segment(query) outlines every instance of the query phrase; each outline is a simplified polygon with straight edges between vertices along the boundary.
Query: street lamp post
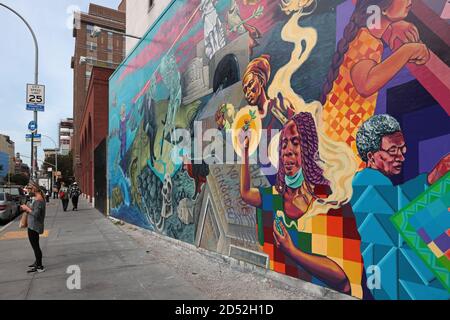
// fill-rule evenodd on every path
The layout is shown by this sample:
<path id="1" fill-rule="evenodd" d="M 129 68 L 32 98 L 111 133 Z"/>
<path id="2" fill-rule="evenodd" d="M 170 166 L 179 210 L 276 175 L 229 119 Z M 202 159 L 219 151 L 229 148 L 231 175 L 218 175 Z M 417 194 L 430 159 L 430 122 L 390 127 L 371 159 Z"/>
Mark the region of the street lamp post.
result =
<path id="1" fill-rule="evenodd" d="M 0 2 L 0 6 L 1 6 L 7 9 L 12 12 L 20 18 L 25 24 L 31 33 L 34 41 L 35 47 L 35 75 L 34 84 L 38 86 L 39 80 L 39 48 L 37 38 L 33 30 L 30 25 L 18 12 L 6 5 Z M 34 180 L 35 168 L 35 158 L 37 158 L 37 148 L 34 144 L 34 133 L 32 133 L 31 146 L 31 179 Z M 34 120 L 37 126 L 38 120 L 38 115 L 36 109 L 34 112 Z"/>
<path id="2" fill-rule="evenodd" d="M 103 28 L 98 26 L 94 26 L 92 30 L 90 35 L 94 38 L 98 37 L 101 33 L 103 31 L 105 31 L 120 35 L 127 37 L 133 38 L 139 40 L 140 40 L 143 38 L 132 35 L 116 31 L 111 29 Z"/>
<path id="3" fill-rule="evenodd" d="M 112 65 L 119 65 L 119 63 L 117 63 L 101 60 L 95 59 L 88 57 L 84 56 L 80 56 L 79 64 L 81 65 L 85 64 L 89 64 L 94 65 L 94 63 L 100 63 Z"/>

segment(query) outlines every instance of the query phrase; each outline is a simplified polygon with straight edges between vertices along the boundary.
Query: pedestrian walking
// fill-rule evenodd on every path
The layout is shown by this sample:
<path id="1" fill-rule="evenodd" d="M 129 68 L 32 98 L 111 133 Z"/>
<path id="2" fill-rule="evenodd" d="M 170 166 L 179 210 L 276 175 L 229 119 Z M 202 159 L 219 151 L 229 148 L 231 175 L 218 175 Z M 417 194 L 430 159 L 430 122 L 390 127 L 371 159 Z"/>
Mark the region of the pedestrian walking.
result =
<path id="1" fill-rule="evenodd" d="M 71 187 L 69 193 L 70 193 L 70 197 L 72 201 L 73 207 L 73 211 L 78 211 L 78 204 L 79 196 L 81 195 L 81 191 L 77 183 L 78 182 L 74 182 Z"/>
<path id="2" fill-rule="evenodd" d="M 53 199 L 58 199 L 58 195 L 59 191 L 57 186 L 54 186 L 53 189 Z"/>
<path id="3" fill-rule="evenodd" d="M 31 207 L 24 205 L 20 207 L 22 212 L 26 215 L 26 226 L 28 229 L 28 237 L 35 256 L 35 262 L 31 265 L 29 267 L 28 273 L 44 272 L 45 269 L 42 263 L 42 251 L 39 242 L 40 235 L 44 233 L 44 223 L 46 211 L 46 204 L 45 195 L 42 189 L 36 183 L 30 183 L 27 187 L 31 197 L 35 197 Z"/>
<path id="4" fill-rule="evenodd" d="M 61 199 L 63 207 L 63 209 L 66 213 L 68 207 L 69 201 L 69 190 L 66 186 L 64 182 L 63 183 L 62 181 L 61 186 L 59 193 L 59 198 Z"/>

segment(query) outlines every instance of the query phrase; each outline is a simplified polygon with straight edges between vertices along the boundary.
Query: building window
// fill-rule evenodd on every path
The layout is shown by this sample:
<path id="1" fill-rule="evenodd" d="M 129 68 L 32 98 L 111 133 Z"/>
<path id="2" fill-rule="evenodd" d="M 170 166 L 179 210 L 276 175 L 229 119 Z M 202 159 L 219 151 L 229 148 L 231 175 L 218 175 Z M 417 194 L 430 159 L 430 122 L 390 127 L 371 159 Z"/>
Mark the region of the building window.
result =
<path id="1" fill-rule="evenodd" d="M 88 63 L 89 64 L 91 65 L 94 64 L 97 59 L 97 51 L 91 51 L 87 53 Z"/>
<path id="2" fill-rule="evenodd" d="M 87 37 L 91 39 L 93 39 L 93 37 L 91 36 L 94 29 L 94 26 L 93 25 L 89 25 L 89 23 L 86 27 L 87 31 Z"/>
<path id="3" fill-rule="evenodd" d="M 93 42 L 88 41 L 87 44 L 87 46 L 90 52 L 93 52 L 97 50 L 97 44 Z"/>
<path id="4" fill-rule="evenodd" d="M 150 12 L 154 5 L 155 0 L 154 2 L 154 0 L 149 0 L 148 12 Z"/>

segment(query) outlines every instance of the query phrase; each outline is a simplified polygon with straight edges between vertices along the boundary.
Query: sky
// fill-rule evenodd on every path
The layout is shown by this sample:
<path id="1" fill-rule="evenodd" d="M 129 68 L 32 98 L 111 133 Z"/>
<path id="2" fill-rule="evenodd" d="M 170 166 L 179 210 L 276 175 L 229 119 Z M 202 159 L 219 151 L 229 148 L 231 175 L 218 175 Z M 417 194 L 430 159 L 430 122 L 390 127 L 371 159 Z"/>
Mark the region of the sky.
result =
<path id="1" fill-rule="evenodd" d="M 0 2 L 12 8 L 22 15 L 29 23 L 33 29 L 38 39 L 40 52 L 39 83 L 46 86 L 46 109 L 44 113 L 38 112 L 38 119 L 39 133 L 49 136 L 58 144 L 58 124 L 60 120 L 73 116 L 73 71 L 70 67 L 71 58 L 74 53 L 74 39 L 72 35 L 72 11 L 77 8 L 83 12 L 88 12 L 89 0 L 0 0 Z M 34 83 L 34 46 L 31 34 L 23 22 L 15 15 L 4 7 L 0 7 L 0 133 L 10 136 L 15 143 L 16 152 L 21 153 L 24 162 L 30 164 L 31 145 L 25 141 L 25 136 L 28 132 L 27 125 L 33 118 L 33 111 L 26 111 L 25 95 L 26 96 L 26 83 Z M 50 139 L 43 137 L 41 146 L 38 150 L 38 160 L 44 160 L 43 149 L 56 147 Z M 113 8 L 118 8 L 120 0 L 94 0 L 93 3 Z"/>

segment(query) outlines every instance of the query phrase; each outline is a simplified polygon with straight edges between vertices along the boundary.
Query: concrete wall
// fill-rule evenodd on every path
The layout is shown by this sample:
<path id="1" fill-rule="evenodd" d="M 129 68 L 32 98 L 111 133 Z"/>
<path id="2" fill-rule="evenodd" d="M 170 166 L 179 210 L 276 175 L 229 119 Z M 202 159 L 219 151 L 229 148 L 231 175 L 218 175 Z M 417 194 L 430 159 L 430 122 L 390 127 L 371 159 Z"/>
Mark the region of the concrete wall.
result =
<path id="1" fill-rule="evenodd" d="M 450 150 L 448 139 L 450 132 L 449 77 L 448 24 L 425 1 L 413 1 L 412 8 L 391 7 L 397 16 L 403 14 L 405 19 L 384 32 L 348 26 L 349 21 L 364 21 L 367 10 L 356 11 L 353 0 L 312 1 L 310 7 L 300 7 L 307 1 L 282 1 L 267 0 L 241 1 L 177 0 L 168 10 L 113 75 L 110 80 L 108 163 L 108 194 L 111 216 L 185 242 L 364 299 L 446 299 L 450 298 L 448 189 L 449 177 L 445 164 L 428 176 L 434 167 Z M 412 44 L 396 51 L 404 42 L 394 40 L 402 26 L 418 27 L 423 45 L 414 44 L 423 54 L 419 60 L 402 61 L 397 52 L 407 51 L 413 58 Z M 362 150 L 382 139 L 372 130 L 356 144 L 357 133 L 368 119 L 387 137 L 381 146 L 374 145 L 370 153 L 375 155 L 368 170 Z M 240 158 L 243 154 L 239 138 L 249 133 L 250 166 Z M 387 131 L 382 119 L 401 126 L 403 136 Z M 374 64 L 383 75 L 390 74 L 387 78 L 371 77 Z M 384 63 L 388 58 L 399 63 L 397 70 Z M 442 10 L 446 1 L 440 0 Z"/>
<path id="2" fill-rule="evenodd" d="M 150 9 L 148 0 L 126 0 L 126 28 L 127 34 L 139 37 L 143 37 L 146 32 L 171 2 L 171 0 L 159 0 L 153 1 L 154 3 L 153 7 Z M 139 40 L 132 38 L 127 37 L 126 42 L 126 53 L 129 54 L 131 50 L 135 47 Z"/>

